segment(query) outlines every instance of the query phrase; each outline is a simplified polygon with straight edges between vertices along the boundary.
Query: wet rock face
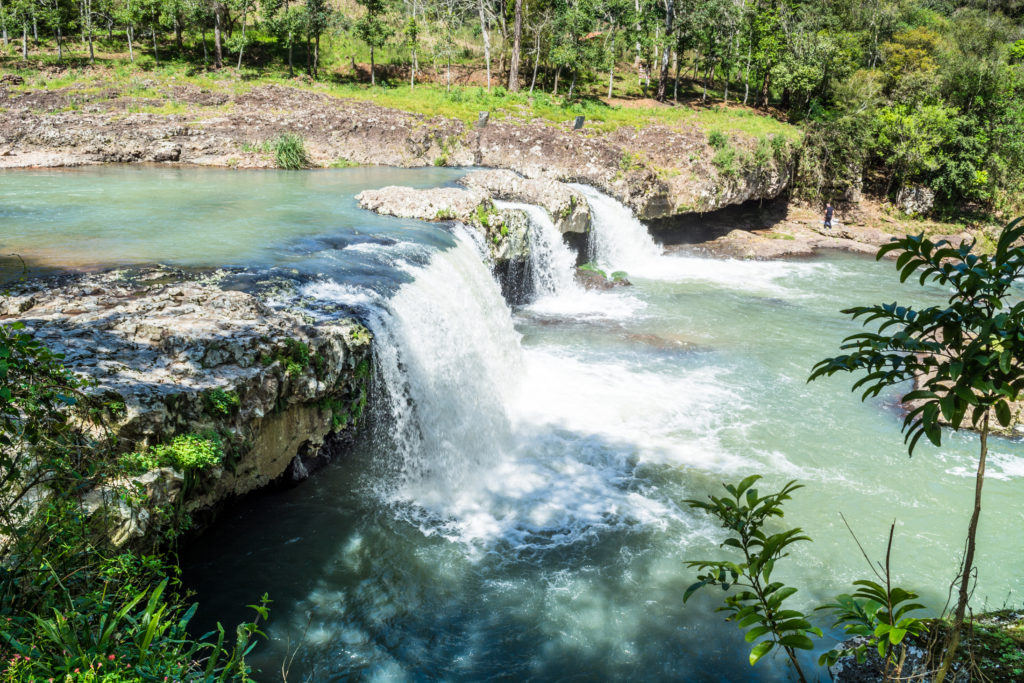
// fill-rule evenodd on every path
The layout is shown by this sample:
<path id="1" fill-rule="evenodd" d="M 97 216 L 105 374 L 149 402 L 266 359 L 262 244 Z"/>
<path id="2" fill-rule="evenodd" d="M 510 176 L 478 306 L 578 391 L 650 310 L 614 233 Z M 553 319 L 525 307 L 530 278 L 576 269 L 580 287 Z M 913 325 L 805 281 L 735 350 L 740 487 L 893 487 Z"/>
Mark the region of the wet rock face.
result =
<path id="1" fill-rule="evenodd" d="M 65 276 L 20 285 L 0 301 L 0 321 L 22 320 L 42 343 L 65 356 L 64 365 L 96 382 L 91 390 L 111 403 L 105 419 L 121 451 L 136 451 L 187 434 L 215 434 L 223 445 L 223 465 L 199 472 L 199 483 L 185 502 L 187 512 L 208 510 L 231 498 L 263 487 L 286 474 L 306 473 L 327 441 L 351 429 L 363 412 L 371 366 L 370 333 L 354 320 L 341 320 L 310 325 L 298 314 L 273 309 L 249 293 L 222 289 L 223 272 L 198 275 L 162 268 Z M 144 529 L 144 520 L 128 519 L 128 537 Z M 155 488 L 164 478 L 174 486 L 174 476 L 143 482 Z M 102 491 L 94 495 L 96 505 L 105 501 Z"/>
<path id="2" fill-rule="evenodd" d="M 537 179 L 525 178 L 509 170 L 488 170 L 472 172 L 458 181 L 472 190 L 477 190 L 496 199 L 520 202 L 536 205 L 545 209 L 551 217 L 557 228 L 563 233 L 588 233 L 590 228 L 590 208 L 583 194 L 563 183 L 547 178 Z"/>

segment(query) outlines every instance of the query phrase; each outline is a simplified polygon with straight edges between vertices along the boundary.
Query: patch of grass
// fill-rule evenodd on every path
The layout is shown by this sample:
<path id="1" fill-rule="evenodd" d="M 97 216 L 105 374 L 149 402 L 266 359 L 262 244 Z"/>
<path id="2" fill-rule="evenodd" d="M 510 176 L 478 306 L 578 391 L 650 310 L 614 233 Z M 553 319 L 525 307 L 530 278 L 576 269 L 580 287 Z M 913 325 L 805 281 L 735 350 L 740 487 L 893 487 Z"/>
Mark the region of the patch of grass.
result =
<path id="1" fill-rule="evenodd" d="M 764 235 L 769 239 L 786 240 L 795 240 L 794 236 L 786 233 L 776 232 L 769 232 Z"/>
<path id="2" fill-rule="evenodd" d="M 342 158 L 339 158 L 329 164 L 329 168 L 346 168 L 357 167 L 361 165 L 357 162 Z"/>
<path id="3" fill-rule="evenodd" d="M 284 133 L 272 142 L 275 163 L 279 168 L 287 170 L 295 170 L 308 168 L 311 164 L 304 146 L 304 141 L 301 136 L 290 133 Z"/>
<path id="4" fill-rule="evenodd" d="M 232 414 L 238 410 L 240 406 L 240 398 L 236 391 L 227 391 L 221 388 L 216 388 L 209 391 L 204 394 L 204 403 L 207 413 L 213 416 L 227 416 Z"/>

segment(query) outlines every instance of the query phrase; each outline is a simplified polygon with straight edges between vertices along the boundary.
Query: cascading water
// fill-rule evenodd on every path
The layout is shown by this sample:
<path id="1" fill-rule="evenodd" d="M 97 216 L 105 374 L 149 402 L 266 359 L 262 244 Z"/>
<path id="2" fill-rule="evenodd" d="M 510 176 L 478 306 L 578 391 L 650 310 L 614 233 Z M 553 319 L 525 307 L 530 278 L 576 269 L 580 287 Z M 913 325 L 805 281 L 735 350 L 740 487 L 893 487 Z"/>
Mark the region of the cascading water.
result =
<path id="1" fill-rule="evenodd" d="M 500 208 L 521 210 L 527 213 L 530 221 L 530 250 L 529 275 L 534 295 L 539 299 L 571 293 L 579 289 L 574 278 L 576 255 L 565 243 L 561 233 L 555 225 L 546 210 L 538 206 L 523 203 L 500 201 L 495 204 Z"/>
<path id="2" fill-rule="evenodd" d="M 783 261 L 761 262 L 746 260 L 707 258 L 692 255 L 668 254 L 654 240 L 646 227 L 629 208 L 613 198 L 589 186 L 572 185 L 586 196 L 591 209 L 592 221 L 589 257 L 605 271 L 625 271 L 629 277 L 676 282 L 695 281 L 775 295 L 790 294 L 794 290 L 786 285 L 790 280 L 819 278 L 830 267 L 817 263 Z"/>
<path id="3" fill-rule="evenodd" d="M 663 249 L 654 242 L 646 226 L 640 222 L 628 207 L 588 185 L 574 184 L 573 187 L 583 193 L 590 206 L 592 219 L 590 249 L 590 259 L 602 268 L 613 270 L 643 271 L 663 255 Z"/>

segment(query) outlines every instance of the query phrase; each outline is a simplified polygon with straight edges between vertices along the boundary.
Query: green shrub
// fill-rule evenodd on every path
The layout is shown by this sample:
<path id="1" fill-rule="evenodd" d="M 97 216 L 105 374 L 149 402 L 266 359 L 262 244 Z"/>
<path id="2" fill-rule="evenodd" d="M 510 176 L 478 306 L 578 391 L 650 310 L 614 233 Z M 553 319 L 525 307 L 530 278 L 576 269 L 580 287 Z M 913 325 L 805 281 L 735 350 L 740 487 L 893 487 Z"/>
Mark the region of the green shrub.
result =
<path id="1" fill-rule="evenodd" d="M 729 140 L 727 135 L 720 131 L 713 131 L 708 134 L 708 141 L 709 145 L 716 149 L 720 150 L 723 149 L 729 145 Z"/>
<path id="2" fill-rule="evenodd" d="M 236 391 L 227 391 L 221 388 L 215 388 L 204 394 L 204 403 L 208 413 L 214 416 L 227 416 L 232 414 L 237 411 L 240 405 L 240 399 Z"/>
<path id="3" fill-rule="evenodd" d="M 176 577 L 181 569 L 158 556 L 117 546 L 97 528 L 97 516 L 82 515 L 82 493 L 105 486 L 119 496 L 118 503 L 134 508 L 148 505 L 138 490 L 117 482 L 124 470 L 118 466 L 100 420 L 119 410 L 83 393 L 84 382 L 65 369 L 58 358 L 17 324 L 0 326 L 0 498 L 0 682 L 9 683 L 52 680 L 60 683 L 162 681 L 251 681 L 245 659 L 259 633 L 257 622 L 267 617 L 266 598 L 256 607 L 257 618 L 228 632 L 218 625 L 212 639 L 194 639 L 187 631 L 197 606 L 185 603 Z M 187 434 L 168 445 L 127 458 L 148 465 L 168 458 L 185 467 L 204 468 L 219 458 L 219 444 L 213 439 Z M 157 524 L 176 515 L 170 505 L 147 507 Z"/>
<path id="4" fill-rule="evenodd" d="M 281 169 L 294 170 L 310 167 L 310 161 L 305 150 L 303 138 L 297 134 L 285 133 L 275 139 L 272 143 L 276 165 Z"/>
<path id="5" fill-rule="evenodd" d="M 713 158 L 712 162 L 721 174 L 726 177 L 733 177 L 739 173 L 738 162 L 738 156 L 736 150 L 729 145 L 720 149 Z"/>
<path id="6" fill-rule="evenodd" d="M 219 437 L 213 434 L 202 436 L 195 434 L 188 434 L 175 437 L 170 444 L 155 445 L 143 451 L 126 454 L 120 457 L 120 463 L 128 472 L 141 473 L 160 467 L 170 467 L 183 471 L 192 471 L 203 470 L 220 464 L 223 458 L 223 448 Z"/>

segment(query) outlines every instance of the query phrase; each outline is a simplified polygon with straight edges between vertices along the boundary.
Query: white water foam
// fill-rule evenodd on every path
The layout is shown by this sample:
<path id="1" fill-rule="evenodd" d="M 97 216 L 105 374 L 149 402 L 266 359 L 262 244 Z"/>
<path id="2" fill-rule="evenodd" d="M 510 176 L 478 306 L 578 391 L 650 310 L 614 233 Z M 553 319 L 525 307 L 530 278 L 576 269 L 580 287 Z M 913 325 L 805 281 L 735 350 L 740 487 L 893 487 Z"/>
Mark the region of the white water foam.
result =
<path id="1" fill-rule="evenodd" d="M 545 298 L 570 294 L 582 288 L 576 283 L 574 278 L 576 255 L 565 243 L 560 232 L 553 222 L 546 210 L 538 206 L 523 203 L 500 201 L 494 203 L 501 208 L 522 210 L 528 215 L 530 222 L 530 274 L 533 289 L 538 298 Z"/>
<path id="2" fill-rule="evenodd" d="M 630 277 L 675 282 L 690 281 L 778 296 L 797 296 L 801 288 L 788 286 L 793 280 L 826 277 L 835 270 L 827 264 L 785 261 L 766 261 L 704 258 L 694 256 L 668 255 L 654 240 L 645 225 L 622 203 L 590 186 L 575 184 L 573 186 L 585 195 L 591 208 L 592 221 L 591 260 L 607 271 L 625 271 Z"/>
<path id="3" fill-rule="evenodd" d="M 691 529 L 698 522 L 664 495 L 653 495 L 637 483 L 634 472 L 639 462 L 710 466 L 739 467 L 724 454 L 709 454 L 708 447 L 720 422 L 722 403 L 739 400 L 730 391 L 717 391 L 714 374 L 663 377 L 610 363 L 592 363 L 535 351 L 524 354 L 508 308 L 469 234 L 458 231 L 456 247 L 436 253 L 427 266 L 404 265 L 414 280 L 370 310 L 367 322 L 375 336 L 374 352 L 387 435 L 378 435 L 398 460 L 398 478 L 379 491 L 397 513 L 429 535 L 438 534 L 484 552 L 500 544 L 519 552 L 587 541 L 608 529 L 662 528 L 673 522 Z M 308 286 L 306 294 L 351 303 L 365 303 L 367 296 L 342 285 Z M 688 437 L 675 439 L 681 429 Z"/>

